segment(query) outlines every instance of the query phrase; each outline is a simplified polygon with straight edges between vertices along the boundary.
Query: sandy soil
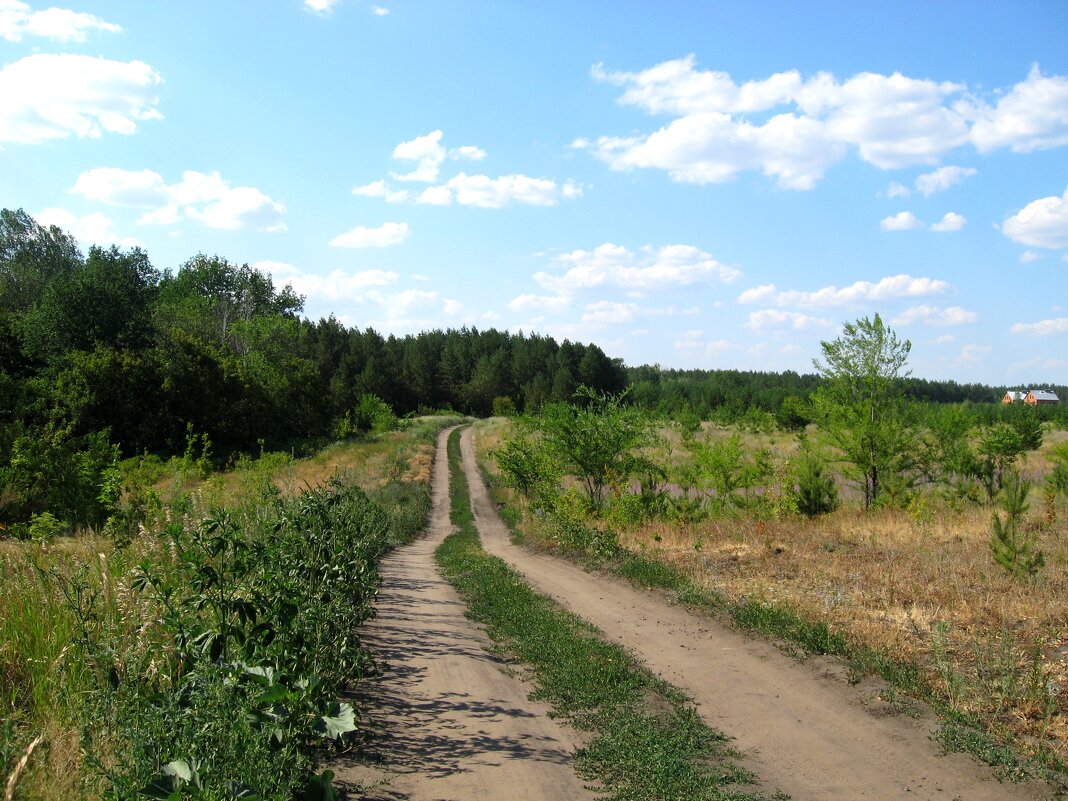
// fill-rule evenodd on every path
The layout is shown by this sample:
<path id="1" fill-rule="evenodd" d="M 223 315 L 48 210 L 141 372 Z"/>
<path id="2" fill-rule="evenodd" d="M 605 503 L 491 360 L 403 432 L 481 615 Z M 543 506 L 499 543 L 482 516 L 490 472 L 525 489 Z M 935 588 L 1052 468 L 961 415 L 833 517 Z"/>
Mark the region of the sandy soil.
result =
<path id="1" fill-rule="evenodd" d="M 375 618 L 367 627 L 364 641 L 382 666 L 381 677 L 359 683 L 354 702 L 376 733 L 366 758 L 340 759 L 329 765 L 339 784 L 370 788 L 364 796 L 354 791 L 351 796 L 396 801 L 503 799 L 545 801 L 594 799 L 574 773 L 571 756 L 578 744 L 574 732 L 547 717 L 548 707 L 527 699 L 531 689 L 490 652 L 491 642 L 481 628 L 464 617 L 465 607 L 450 585 L 439 577 L 432 554 L 451 529 L 446 444 L 448 431 L 440 436 L 433 471 L 433 506 L 427 535 L 392 554 L 381 564 L 382 582 Z"/>
<path id="2" fill-rule="evenodd" d="M 692 696 L 707 723 L 733 737 L 746 765 L 758 775 L 767 789 L 785 791 L 793 801 L 853 800 L 1008 801 L 1051 798 L 1051 791 L 1043 785 L 999 783 L 988 768 L 963 754 L 943 754 L 929 738 L 935 724 L 930 714 L 901 715 L 878 697 L 882 686 L 870 679 L 850 686 L 844 668 L 833 660 L 810 658 L 800 663 L 767 642 L 749 637 L 715 620 L 672 604 L 660 593 L 637 589 L 617 577 L 589 573 L 572 564 L 511 545 L 509 533 L 497 514 L 475 464 L 470 428 L 464 431 L 461 442 L 475 515 L 485 548 L 520 570 L 531 584 L 630 649 L 645 665 Z"/>

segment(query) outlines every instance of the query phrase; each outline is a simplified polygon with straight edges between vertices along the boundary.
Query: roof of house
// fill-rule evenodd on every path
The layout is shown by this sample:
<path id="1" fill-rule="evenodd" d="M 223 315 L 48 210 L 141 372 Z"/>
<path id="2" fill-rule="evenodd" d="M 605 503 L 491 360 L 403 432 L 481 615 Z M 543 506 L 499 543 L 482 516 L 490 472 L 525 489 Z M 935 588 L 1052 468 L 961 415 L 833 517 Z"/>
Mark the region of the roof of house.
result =
<path id="1" fill-rule="evenodd" d="M 1039 401 L 1052 401 L 1057 402 L 1059 399 L 1055 392 L 1048 390 L 1031 390 L 1031 394 Z"/>
<path id="2" fill-rule="evenodd" d="M 1027 395 L 1027 391 L 1008 390 L 1006 395 L 1011 397 L 1014 401 L 1017 400 L 1021 400 Z"/>

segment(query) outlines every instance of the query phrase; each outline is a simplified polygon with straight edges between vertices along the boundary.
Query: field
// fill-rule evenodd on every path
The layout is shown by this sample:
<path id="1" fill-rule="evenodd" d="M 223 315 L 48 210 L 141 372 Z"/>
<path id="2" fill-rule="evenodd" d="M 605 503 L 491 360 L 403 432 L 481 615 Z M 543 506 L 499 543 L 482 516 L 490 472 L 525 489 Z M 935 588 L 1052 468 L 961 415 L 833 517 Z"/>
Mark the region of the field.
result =
<path id="1" fill-rule="evenodd" d="M 948 726 L 943 733 L 948 745 L 985 752 L 988 759 L 1016 765 L 1000 748 L 1007 742 L 1042 765 L 1062 766 L 1068 759 L 1068 506 L 1064 498 L 1044 499 L 1040 488 L 1032 492 L 1024 529 L 1033 532 L 1046 564 L 1032 580 L 1016 580 L 993 561 L 990 548 L 992 506 L 950 502 L 929 488 L 920 488 L 902 507 L 864 511 L 838 475 L 844 501 L 839 510 L 812 518 L 780 511 L 773 498 L 754 511 L 741 506 L 727 507 L 690 522 L 662 515 L 635 521 L 608 509 L 598 526 L 612 531 L 626 551 L 673 568 L 680 584 L 702 588 L 726 610 L 758 606 L 784 610 L 814 624 L 825 624 L 848 644 L 848 654 L 878 653 L 878 665 L 918 666 L 918 681 L 903 669 L 898 688 L 933 702 L 954 720 L 982 723 L 983 742 L 953 742 L 974 737 Z M 700 436 L 716 443 L 738 434 L 744 451 L 767 448 L 779 468 L 796 456 L 796 439 L 783 433 L 755 434 L 706 426 Z M 675 428 L 665 428 L 648 456 L 677 475 L 687 468 L 687 453 Z M 1048 431 L 1041 449 L 1023 455 L 1022 469 L 1039 482 L 1050 470 L 1048 453 L 1068 438 L 1068 431 Z M 476 427 L 478 448 L 491 472 L 496 468 L 490 453 L 500 446 L 510 424 L 497 420 Z M 528 541 L 559 549 L 560 536 L 526 515 L 519 524 Z M 524 508 L 524 501 L 512 492 L 509 503 Z M 762 490 L 773 497 L 779 489 L 771 484 Z M 667 492 L 679 495 L 678 486 L 666 486 Z"/>

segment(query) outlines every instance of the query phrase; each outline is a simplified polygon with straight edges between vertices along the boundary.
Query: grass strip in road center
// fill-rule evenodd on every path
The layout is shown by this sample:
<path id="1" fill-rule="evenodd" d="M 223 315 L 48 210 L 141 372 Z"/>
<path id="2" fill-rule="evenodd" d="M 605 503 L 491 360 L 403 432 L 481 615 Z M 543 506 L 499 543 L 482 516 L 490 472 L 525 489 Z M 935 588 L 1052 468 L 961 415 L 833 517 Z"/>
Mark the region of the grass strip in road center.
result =
<path id="1" fill-rule="evenodd" d="M 650 801 L 654 799 L 755 801 L 767 797 L 752 787 L 753 776 L 737 765 L 724 735 L 706 726 L 682 692 L 654 676 L 617 645 L 605 641 L 593 627 L 530 588 L 514 570 L 482 549 L 473 520 L 467 482 L 460 465 L 458 429 L 449 438 L 450 488 L 453 522 L 459 530 L 448 537 L 436 553 L 446 578 L 458 589 L 468 606 L 470 617 L 483 624 L 502 653 L 528 667 L 536 687 L 532 697 L 547 702 L 557 714 L 588 735 L 588 742 L 576 755 L 576 771 L 615 801 Z"/>

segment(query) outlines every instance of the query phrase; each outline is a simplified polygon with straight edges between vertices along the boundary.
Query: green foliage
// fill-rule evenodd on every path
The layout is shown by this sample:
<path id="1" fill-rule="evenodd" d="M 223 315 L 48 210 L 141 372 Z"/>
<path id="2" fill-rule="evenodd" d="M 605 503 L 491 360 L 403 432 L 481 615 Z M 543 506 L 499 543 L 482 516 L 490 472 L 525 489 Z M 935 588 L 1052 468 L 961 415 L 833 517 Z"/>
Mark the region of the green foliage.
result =
<path id="1" fill-rule="evenodd" d="M 713 501 L 721 510 L 728 506 L 747 506 L 762 495 L 753 496 L 749 493 L 756 488 L 763 486 L 773 473 L 770 450 L 764 449 L 748 452 L 743 448 L 740 434 L 735 433 L 726 438 L 694 441 L 690 447 L 693 463 L 693 480 L 702 490 L 710 488 L 714 491 Z"/>
<path id="2" fill-rule="evenodd" d="M 994 561 L 1015 578 L 1031 578 L 1045 565 L 1044 555 L 1036 546 L 1034 531 L 1030 533 L 1022 529 L 1024 515 L 1028 509 L 1027 498 L 1031 486 L 1017 472 L 1013 471 L 1007 475 L 1000 506 L 1005 514 L 1004 520 L 996 511 L 992 517 L 992 531 L 990 546 Z"/>
<path id="3" fill-rule="evenodd" d="M 290 798 L 315 785 L 313 749 L 358 729 L 354 708 L 337 700 L 346 683 L 366 671 L 369 662 L 359 640 L 359 626 L 370 616 L 377 583 L 375 564 L 396 535 L 396 520 L 377 501 L 356 487 L 337 483 L 287 501 L 271 496 L 253 510 L 217 513 L 198 524 L 173 523 L 165 529 L 163 542 L 134 570 L 133 597 L 121 626 L 106 625 L 105 600 L 98 588 L 79 577 L 56 577 L 81 628 L 76 640 L 82 662 L 95 678 L 86 698 L 86 744 L 90 763 L 99 765 L 107 797 L 215 798 Z M 405 498 L 396 487 L 385 500 L 426 510 L 425 489 Z"/>
<path id="4" fill-rule="evenodd" d="M 902 340 L 876 315 L 874 320 L 863 318 L 844 326 L 843 335 L 833 341 L 821 343 L 823 362 L 814 359 L 814 365 L 826 381 L 812 396 L 811 408 L 813 418 L 856 473 L 856 477 L 863 489 L 866 509 L 876 502 L 890 480 L 914 469 L 916 448 L 912 408 L 904 396 L 902 379 L 908 375 L 906 368 L 911 342 Z"/>
<path id="5" fill-rule="evenodd" d="M 515 404 L 511 397 L 507 396 L 498 396 L 493 399 L 492 410 L 494 416 L 509 417 L 515 417 L 517 412 Z"/>
<path id="6" fill-rule="evenodd" d="M 803 448 L 795 466 L 796 486 L 796 503 L 798 512 L 808 517 L 812 517 L 832 512 L 838 507 L 838 492 L 833 476 L 825 473 L 826 462 L 820 455 L 809 448 Z"/>
<path id="7" fill-rule="evenodd" d="M 335 435 L 342 439 L 352 436 L 363 435 L 376 435 L 395 430 L 399 427 L 399 421 L 392 409 L 385 401 L 373 394 L 366 393 L 360 396 L 355 406 L 340 420 L 335 428 Z"/>
<path id="8" fill-rule="evenodd" d="M 1048 479 L 1050 485 L 1058 492 L 1068 496 L 1068 442 L 1064 442 L 1054 447 L 1050 454 L 1050 458 L 1053 464 L 1053 469 Z"/>
<path id="9" fill-rule="evenodd" d="M 551 509 L 560 490 L 561 472 L 548 448 L 542 440 L 536 438 L 533 428 L 537 424 L 528 419 L 522 422 L 516 432 L 504 438 L 500 447 L 492 454 L 500 469 L 504 484 L 520 493 L 540 509 Z"/>
<path id="10" fill-rule="evenodd" d="M 614 395 L 599 393 L 590 387 L 582 387 L 576 393 L 577 403 L 547 405 L 534 423 L 547 450 L 563 469 L 579 478 L 585 492 L 590 510 L 600 516 L 606 501 L 606 489 L 614 482 L 622 481 L 635 473 L 650 468 L 650 462 L 640 451 L 653 443 L 654 437 L 649 419 L 638 409 L 625 403 L 625 394 Z"/>
<path id="11" fill-rule="evenodd" d="M 69 530 L 69 525 L 61 521 L 48 512 L 44 512 L 32 516 L 28 531 L 31 540 L 42 545 L 47 545 L 53 542 L 56 538 Z"/>

